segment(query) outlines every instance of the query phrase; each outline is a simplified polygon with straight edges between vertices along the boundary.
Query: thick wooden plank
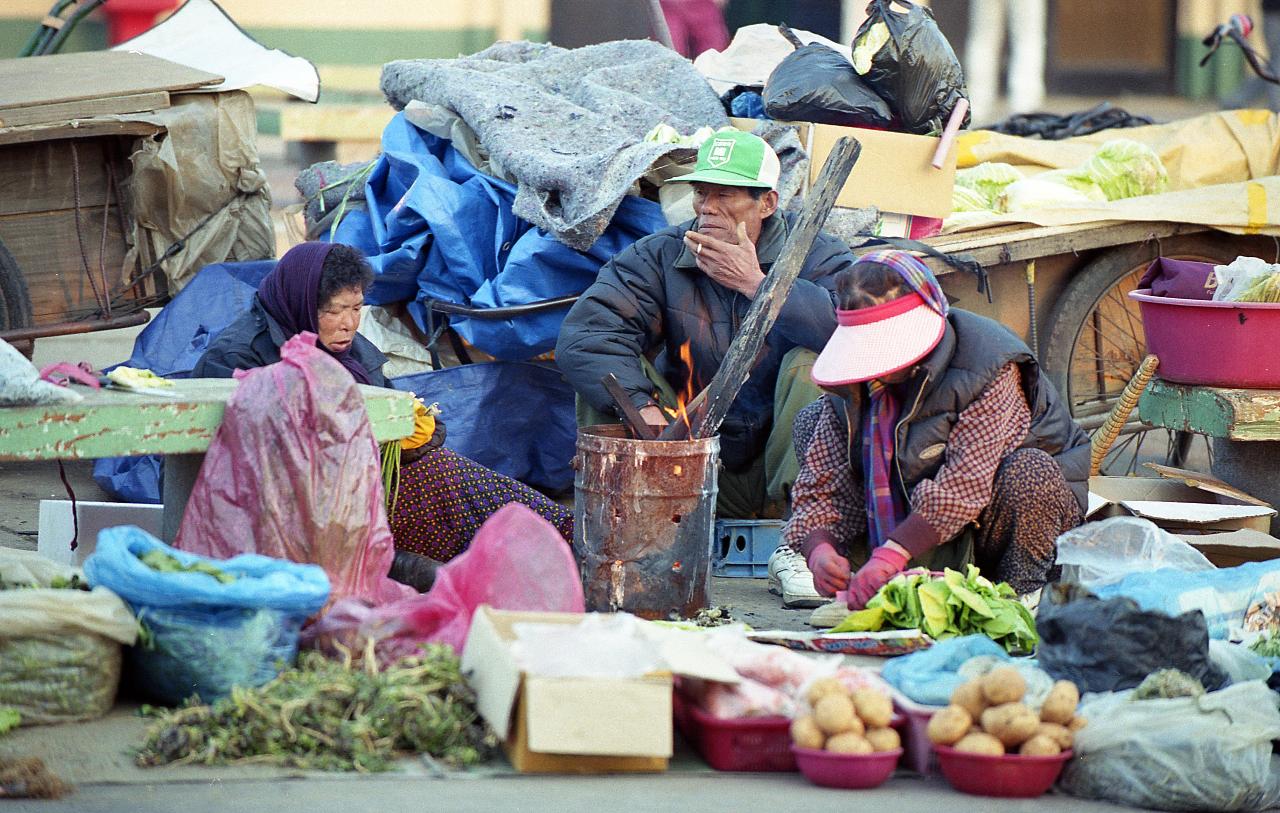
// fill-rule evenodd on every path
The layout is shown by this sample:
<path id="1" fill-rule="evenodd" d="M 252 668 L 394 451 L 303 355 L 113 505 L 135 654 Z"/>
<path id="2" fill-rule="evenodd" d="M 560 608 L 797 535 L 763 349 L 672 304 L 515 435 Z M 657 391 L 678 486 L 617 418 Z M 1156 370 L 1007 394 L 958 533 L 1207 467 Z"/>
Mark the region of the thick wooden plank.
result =
<path id="1" fill-rule="evenodd" d="M 12 254 L 27 281 L 36 325 L 75 319 L 98 307 L 92 288 L 84 272 L 74 210 L 0 216 L 0 239 Z M 79 231 L 83 241 L 85 255 L 95 283 L 102 279 L 98 261 L 101 255 L 109 288 L 113 288 L 127 277 L 122 276 L 127 246 L 114 205 L 106 217 L 107 236 L 105 256 L 101 254 L 104 210 L 101 205 L 85 207 L 81 212 Z"/>
<path id="2" fill-rule="evenodd" d="M 1157 378 L 1150 382 L 1139 403 L 1139 417 L 1144 423 L 1176 430 L 1194 432 L 1214 437 L 1240 441 L 1280 441 L 1280 390 L 1235 389 L 1191 386 L 1170 383 Z"/>
<path id="3" fill-rule="evenodd" d="M 1165 222 L 1111 222 L 1054 227 L 1041 227 L 1028 224 L 1014 227 L 1003 226 L 977 232 L 938 236 L 922 241 L 945 253 L 966 254 L 987 268 L 1005 264 L 1120 245 L 1173 236 L 1208 231 L 1206 226 Z M 952 273 L 954 269 L 938 259 L 921 257 L 937 275 Z M 854 249 L 855 255 L 875 250 L 876 245 Z"/>
<path id="4" fill-rule="evenodd" d="M 173 391 L 178 397 L 170 398 L 110 390 L 90 392 L 81 403 L 51 407 L 0 407 L 0 461 L 25 460 L 82 459 L 145 454 L 187 454 L 205 451 L 222 421 L 225 405 L 239 383 L 230 379 L 192 379 L 176 381 Z M 413 395 L 390 389 L 361 386 L 374 438 L 380 442 L 407 437 L 413 432 Z"/>
<path id="5" fill-rule="evenodd" d="M 222 77 L 143 54 L 120 51 L 96 51 L 4 60 L 0 60 L 0 112 L 30 106 L 151 92 L 187 90 L 219 83 Z"/>
<path id="6" fill-rule="evenodd" d="M 98 116 L 124 114 L 165 109 L 170 106 L 170 95 L 164 91 L 152 91 L 142 93 L 102 97 L 82 100 L 30 106 L 0 111 L 0 127 L 10 127 L 41 123 L 86 119 Z"/>
<path id="7" fill-rule="evenodd" d="M 76 199 L 70 142 L 63 140 L 0 146 L 0 216 L 73 209 Z M 123 146 L 113 139 L 90 139 L 75 141 L 79 165 L 80 204 L 84 207 L 101 207 L 105 201 L 107 186 L 106 158 L 108 150 L 124 152 Z M 123 182 L 129 175 L 129 165 L 122 155 L 118 159 L 114 154 L 112 158 L 118 182 Z"/>
<path id="8" fill-rule="evenodd" d="M 148 122 L 139 121 L 93 120 L 80 122 L 55 122 L 0 129 L 0 145 L 9 145 L 72 139 L 83 140 L 104 136 L 149 137 L 165 132 L 165 128 Z"/>

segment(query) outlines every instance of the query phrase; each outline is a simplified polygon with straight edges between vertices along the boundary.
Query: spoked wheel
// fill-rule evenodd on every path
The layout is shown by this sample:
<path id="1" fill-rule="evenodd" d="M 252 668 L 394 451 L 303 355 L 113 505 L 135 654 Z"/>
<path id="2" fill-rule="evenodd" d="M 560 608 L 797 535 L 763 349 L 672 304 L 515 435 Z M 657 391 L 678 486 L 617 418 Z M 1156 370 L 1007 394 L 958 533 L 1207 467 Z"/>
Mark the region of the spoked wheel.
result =
<path id="1" fill-rule="evenodd" d="M 1137 304 L 1126 295 L 1136 289 L 1148 264 L 1158 252 L 1156 245 L 1135 245 L 1112 250 L 1092 260 L 1077 272 L 1068 284 L 1048 322 L 1041 355 L 1048 376 L 1068 404 L 1073 416 L 1091 435 L 1100 427 L 1146 354 L 1146 340 Z M 1119 475 L 1138 474 L 1142 463 L 1155 462 L 1182 467 L 1191 456 L 1208 455 L 1209 443 L 1193 434 L 1143 427 L 1135 415 L 1131 417 L 1103 463 L 1102 474 Z M 1222 247 L 1203 237 L 1194 235 L 1169 239 L 1163 242 L 1163 255 L 1170 258 L 1214 262 L 1229 262 L 1234 257 L 1222 258 Z"/>

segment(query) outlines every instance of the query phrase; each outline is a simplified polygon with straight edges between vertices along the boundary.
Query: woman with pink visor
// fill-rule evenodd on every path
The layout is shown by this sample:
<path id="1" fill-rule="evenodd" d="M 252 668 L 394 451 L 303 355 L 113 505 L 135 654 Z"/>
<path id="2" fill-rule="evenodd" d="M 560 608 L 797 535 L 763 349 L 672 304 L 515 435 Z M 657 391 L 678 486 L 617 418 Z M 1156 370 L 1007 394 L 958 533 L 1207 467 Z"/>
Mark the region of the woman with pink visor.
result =
<path id="1" fill-rule="evenodd" d="M 847 594 L 847 607 L 857 610 L 909 563 L 937 569 L 975 562 L 989 579 L 1008 582 L 1021 595 L 1035 594 L 1053 575 L 1056 537 L 1081 523 L 1087 492 L 1090 443 L 1040 369 L 1030 349 L 1008 329 L 991 319 L 950 307 L 930 269 L 906 251 L 869 252 L 837 277 L 838 327 L 813 366 L 812 377 L 829 395 L 802 411 L 795 423 L 796 449 L 802 465 L 792 493 L 793 513 L 784 531 L 786 541 L 807 558 L 819 594 Z"/>

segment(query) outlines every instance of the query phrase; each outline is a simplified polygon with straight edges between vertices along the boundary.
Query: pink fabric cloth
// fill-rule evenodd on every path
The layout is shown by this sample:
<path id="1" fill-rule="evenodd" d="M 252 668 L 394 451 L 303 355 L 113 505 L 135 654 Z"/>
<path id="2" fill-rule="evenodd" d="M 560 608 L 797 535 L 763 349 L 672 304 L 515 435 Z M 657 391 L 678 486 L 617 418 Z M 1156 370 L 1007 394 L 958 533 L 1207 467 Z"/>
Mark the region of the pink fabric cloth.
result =
<path id="1" fill-rule="evenodd" d="M 708 50 L 723 50 L 731 42 L 721 9 L 714 0 L 661 0 L 661 5 L 676 51 L 691 59 Z"/>

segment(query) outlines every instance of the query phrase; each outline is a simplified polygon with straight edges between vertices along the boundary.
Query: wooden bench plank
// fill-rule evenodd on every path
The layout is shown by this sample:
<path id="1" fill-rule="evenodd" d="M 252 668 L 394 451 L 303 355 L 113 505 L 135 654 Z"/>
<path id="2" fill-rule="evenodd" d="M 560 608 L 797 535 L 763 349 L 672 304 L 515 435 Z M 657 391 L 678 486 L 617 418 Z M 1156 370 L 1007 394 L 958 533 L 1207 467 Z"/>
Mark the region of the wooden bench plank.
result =
<path id="1" fill-rule="evenodd" d="M 1239 389 L 1192 386 L 1171 383 L 1157 378 L 1151 381 L 1139 401 L 1139 417 L 1145 423 L 1174 430 L 1194 432 L 1214 437 L 1238 441 L 1280 441 L 1280 390 Z"/>
<path id="2" fill-rule="evenodd" d="M 225 406 L 238 383 L 231 379 L 189 379 L 175 381 L 173 398 L 111 390 L 89 391 L 83 402 L 67 405 L 0 408 L 0 461 L 71 459 L 86 459 L 147 454 L 185 454 L 205 452 L 222 420 Z M 408 437 L 413 431 L 413 399 L 410 393 L 361 385 L 374 438 L 379 442 Z"/>

